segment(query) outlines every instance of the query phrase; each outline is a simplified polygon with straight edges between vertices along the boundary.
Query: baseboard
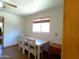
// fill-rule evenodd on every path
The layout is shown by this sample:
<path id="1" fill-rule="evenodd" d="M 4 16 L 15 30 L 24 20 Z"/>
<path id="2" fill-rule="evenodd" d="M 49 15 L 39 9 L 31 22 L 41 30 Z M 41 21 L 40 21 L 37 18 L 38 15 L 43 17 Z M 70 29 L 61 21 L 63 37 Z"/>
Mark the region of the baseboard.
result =
<path id="1" fill-rule="evenodd" d="M 12 45 L 5 47 L 2 48 L 8 48 L 13 47 L 18 45 L 19 44 L 15 44 L 13 45 Z"/>

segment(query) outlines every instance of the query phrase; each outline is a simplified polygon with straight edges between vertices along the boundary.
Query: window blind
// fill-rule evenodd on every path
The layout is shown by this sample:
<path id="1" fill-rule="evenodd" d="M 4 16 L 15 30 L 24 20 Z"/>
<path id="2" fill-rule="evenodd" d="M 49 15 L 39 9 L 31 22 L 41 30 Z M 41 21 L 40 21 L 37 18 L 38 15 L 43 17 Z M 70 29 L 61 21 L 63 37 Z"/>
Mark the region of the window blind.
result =
<path id="1" fill-rule="evenodd" d="M 43 18 L 34 20 L 33 19 L 33 23 L 43 23 L 51 21 L 50 20 L 50 18 Z"/>

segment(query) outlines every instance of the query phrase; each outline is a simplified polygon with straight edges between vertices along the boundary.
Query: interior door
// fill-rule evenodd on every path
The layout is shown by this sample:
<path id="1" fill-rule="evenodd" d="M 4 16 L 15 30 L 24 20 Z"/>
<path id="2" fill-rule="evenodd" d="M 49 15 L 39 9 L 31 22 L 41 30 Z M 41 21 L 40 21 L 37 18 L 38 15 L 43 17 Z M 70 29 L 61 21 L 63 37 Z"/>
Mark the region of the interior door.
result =
<path id="1" fill-rule="evenodd" d="M 62 48 L 62 59 L 79 59 L 79 0 L 65 0 L 64 3 L 64 27 L 63 38 L 62 43 L 63 41 Z"/>

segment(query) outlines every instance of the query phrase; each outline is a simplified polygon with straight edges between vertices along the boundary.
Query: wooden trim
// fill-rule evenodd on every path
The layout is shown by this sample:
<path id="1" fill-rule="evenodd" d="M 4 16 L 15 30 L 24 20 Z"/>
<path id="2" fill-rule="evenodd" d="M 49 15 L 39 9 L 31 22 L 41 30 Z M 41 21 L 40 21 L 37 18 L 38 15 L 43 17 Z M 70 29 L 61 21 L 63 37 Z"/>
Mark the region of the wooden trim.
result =
<path id="1" fill-rule="evenodd" d="M 48 17 L 44 17 L 33 19 L 34 20 L 40 19 L 51 18 L 50 16 L 46 16 Z"/>
<path id="2" fill-rule="evenodd" d="M 3 36 L 2 43 L 2 49 L 4 46 L 4 17 L 0 16 L 1 20 L 0 22 L 3 22 L 3 27 L 2 38 Z"/>
<path id="3" fill-rule="evenodd" d="M 3 18 L 3 22 L 2 20 L 3 24 L 3 30 L 2 37 L 3 35 L 2 43 L 2 47 L 4 47 L 4 16 Z"/>
<path id="4" fill-rule="evenodd" d="M 33 23 L 40 23 L 49 22 L 50 21 L 50 17 L 43 17 L 41 18 L 35 19 L 34 18 Z"/>
<path id="5" fill-rule="evenodd" d="M 33 21 L 33 23 L 43 23 L 51 21 L 49 20 L 42 20 L 38 21 Z"/>
<path id="6" fill-rule="evenodd" d="M 3 21 L 4 17 L 0 16 L 0 22 L 4 22 L 4 19 Z"/>
<path id="7" fill-rule="evenodd" d="M 16 46 L 18 46 L 18 44 L 13 44 L 15 45 L 11 45 L 3 48 L 8 48 Z"/>
<path id="8" fill-rule="evenodd" d="M 0 16 L 0 18 L 5 18 L 2 16 Z"/>

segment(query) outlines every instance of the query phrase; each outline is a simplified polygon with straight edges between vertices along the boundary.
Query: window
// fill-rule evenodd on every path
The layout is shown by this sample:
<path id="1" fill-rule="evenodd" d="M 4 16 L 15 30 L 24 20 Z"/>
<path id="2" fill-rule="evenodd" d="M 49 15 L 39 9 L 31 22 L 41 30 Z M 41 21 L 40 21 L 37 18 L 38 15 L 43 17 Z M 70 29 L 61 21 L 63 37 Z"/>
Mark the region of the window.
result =
<path id="1" fill-rule="evenodd" d="M 32 32 L 49 32 L 50 28 L 49 29 L 50 25 L 50 18 L 42 18 L 44 19 L 39 19 L 33 20 L 33 28 Z"/>

